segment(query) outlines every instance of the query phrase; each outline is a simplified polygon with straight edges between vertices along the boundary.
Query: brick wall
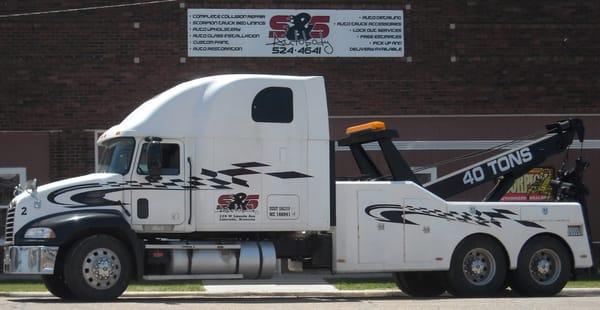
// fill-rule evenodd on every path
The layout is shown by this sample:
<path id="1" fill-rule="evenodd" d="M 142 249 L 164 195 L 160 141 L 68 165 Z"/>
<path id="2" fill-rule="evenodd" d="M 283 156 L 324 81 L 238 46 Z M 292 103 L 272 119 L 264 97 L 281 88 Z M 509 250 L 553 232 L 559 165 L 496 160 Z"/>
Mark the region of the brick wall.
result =
<path id="1" fill-rule="evenodd" d="M 600 35 L 600 2 L 594 0 L 578 1 L 443 1 L 370 1 L 358 0 L 330 1 L 247 1 L 185 1 L 185 9 L 180 8 L 180 2 L 144 6 L 0 19 L 0 130 L 62 130 L 51 135 L 51 178 L 56 179 L 90 172 L 93 168 L 93 133 L 84 129 L 105 128 L 118 122 L 141 102 L 176 84 L 196 77 L 226 73 L 269 73 L 326 76 L 330 113 L 334 115 L 388 114 L 571 113 L 591 113 L 600 111 Z M 179 59 L 187 56 L 186 8 L 245 8 L 404 9 L 406 22 L 406 58 L 304 58 L 189 58 L 182 64 Z M 0 3 L 0 14 L 82 7 L 82 1 L 22 1 L 10 0 Z M 115 4 L 119 1 L 86 1 L 85 5 Z M 139 30 L 133 27 L 134 22 L 140 22 Z M 134 63 L 133 57 L 139 57 L 140 63 Z"/>

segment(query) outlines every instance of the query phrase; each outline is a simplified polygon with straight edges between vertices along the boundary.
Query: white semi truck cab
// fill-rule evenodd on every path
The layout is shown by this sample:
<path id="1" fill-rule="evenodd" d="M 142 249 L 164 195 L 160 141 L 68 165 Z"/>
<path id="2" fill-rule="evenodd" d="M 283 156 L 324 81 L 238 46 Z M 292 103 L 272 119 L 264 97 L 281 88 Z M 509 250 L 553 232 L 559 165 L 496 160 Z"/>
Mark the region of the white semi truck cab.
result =
<path id="1" fill-rule="evenodd" d="M 333 144 L 330 139 L 324 78 L 263 75 L 221 75 L 198 79 L 175 86 L 142 104 L 120 123 L 108 129 L 97 141 L 102 153 L 97 173 L 42 185 L 27 184 L 10 203 L 7 218 L 4 272 L 14 274 L 40 274 L 49 291 L 60 298 L 114 299 L 122 294 L 131 279 L 161 280 L 186 279 L 243 279 L 270 278 L 276 271 L 278 259 L 309 260 L 334 272 L 392 272 L 400 289 L 412 296 L 435 296 L 447 291 L 455 295 L 492 295 L 509 286 L 524 295 L 553 295 L 560 291 L 575 270 L 592 266 L 585 210 L 576 202 L 509 203 L 490 200 L 483 202 L 447 202 L 447 196 L 491 179 L 511 179 L 545 158 L 551 145 L 561 150 L 570 144 L 581 123 L 574 120 L 560 122 L 532 144 L 512 150 L 431 183 L 420 184 L 389 140 L 396 134 L 379 121 L 348 128 L 348 137 L 337 142 L 351 149 L 362 175 L 353 180 L 336 182 L 333 167 Z M 362 147 L 363 143 L 379 142 L 392 176 L 384 176 Z M 488 198 L 500 196 L 507 181 L 501 181 Z"/>

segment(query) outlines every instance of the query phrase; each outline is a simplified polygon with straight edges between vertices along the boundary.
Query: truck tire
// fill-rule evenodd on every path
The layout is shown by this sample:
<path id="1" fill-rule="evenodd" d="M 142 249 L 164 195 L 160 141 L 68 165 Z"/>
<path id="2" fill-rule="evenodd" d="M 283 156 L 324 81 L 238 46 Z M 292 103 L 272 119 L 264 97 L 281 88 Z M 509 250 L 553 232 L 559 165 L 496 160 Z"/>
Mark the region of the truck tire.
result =
<path id="1" fill-rule="evenodd" d="M 64 275 L 68 288 L 71 290 L 76 298 L 98 300 L 108 300 L 118 298 L 128 286 L 132 269 L 131 256 L 122 243 L 116 238 L 106 235 L 93 235 L 82 240 L 76 243 L 67 254 L 65 262 Z"/>
<path id="2" fill-rule="evenodd" d="M 519 294 L 529 296 L 551 296 L 556 294 L 561 291 L 567 282 L 571 273 L 571 258 L 567 248 L 560 241 L 548 236 L 541 236 L 528 241 L 522 249 L 518 261 L 516 270 L 512 272 L 511 288 Z"/>
<path id="3" fill-rule="evenodd" d="M 446 290 L 443 284 L 444 282 L 443 272 L 398 272 L 394 274 L 394 279 L 397 286 L 401 291 L 410 296 L 415 297 L 435 297 L 443 294 Z"/>
<path id="4" fill-rule="evenodd" d="M 63 275 L 43 275 L 42 280 L 45 286 L 50 293 L 55 296 L 64 299 L 74 298 L 73 294 L 67 286 L 62 276 Z"/>
<path id="5" fill-rule="evenodd" d="M 496 241 L 491 238 L 483 236 L 476 236 L 465 239 L 457 246 L 452 257 L 449 270 L 447 273 L 447 289 L 452 295 L 459 296 L 486 296 L 497 295 L 504 287 L 505 281 L 507 274 L 507 267 L 506 258 L 502 248 Z"/>

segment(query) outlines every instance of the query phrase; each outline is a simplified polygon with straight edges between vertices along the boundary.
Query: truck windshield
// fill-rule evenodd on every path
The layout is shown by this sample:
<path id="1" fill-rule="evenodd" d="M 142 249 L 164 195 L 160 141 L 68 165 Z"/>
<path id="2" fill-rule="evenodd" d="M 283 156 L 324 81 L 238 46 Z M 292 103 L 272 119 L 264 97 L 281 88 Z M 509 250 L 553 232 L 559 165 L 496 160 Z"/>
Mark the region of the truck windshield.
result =
<path id="1" fill-rule="evenodd" d="M 117 138 L 109 140 L 102 143 L 100 149 L 98 172 L 118 173 L 123 175 L 126 174 L 129 170 L 134 151 L 135 141 L 133 138 Z"/>

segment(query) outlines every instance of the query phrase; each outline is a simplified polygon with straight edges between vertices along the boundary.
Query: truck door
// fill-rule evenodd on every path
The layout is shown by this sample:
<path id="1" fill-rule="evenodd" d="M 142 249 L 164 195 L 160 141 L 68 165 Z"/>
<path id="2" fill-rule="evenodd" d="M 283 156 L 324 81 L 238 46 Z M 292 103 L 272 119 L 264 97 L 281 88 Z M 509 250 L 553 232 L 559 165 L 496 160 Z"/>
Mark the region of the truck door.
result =
<path id="1" fill-rule="evenodd" d="M 146 154 L 148 146 L 148 142 L 143 142 L 139 147 L 138 157 L 135 165 L 132 167 L 133 171 L 130 183 L 131 192 L 129 196 L 132 208 L 132 224 L 165 225 L 175 225 L 183 223 L 185 219 L 185 191 L 184 187 L 186 178 L 185 173 L 184 149 L 183 144 L 178 141 L 172 140 L 163 140 L 160 145 L 161 151 L 161 174 L 159 180 L 148 180 L 148 168 L 146 162 Z"/>
<path id="2" fill-rule="evenodd" d="M 402 266 L 404 246 L 403 228 L 404 224 L 402 221 L 396 222 L 390 222 L 378 221 L 373 216 L 377 217 L 378 212 L 371 214 L 367 211 L 367 207 L 378 206 L 384 207 L 391 206 L 383 212 L 403 212 L 394 208 L 394 202 L 398 201 L 399 192 L 392 190 L 391 185 L 382 185 L 381 190 L 364 190 L 358 191 L 358 212 L 357 216 L 358 222 L 358 260 L 359 264 L 386 264 L 392 266 Z M 403 216 L 395 216 L 401 220 Z"/>

